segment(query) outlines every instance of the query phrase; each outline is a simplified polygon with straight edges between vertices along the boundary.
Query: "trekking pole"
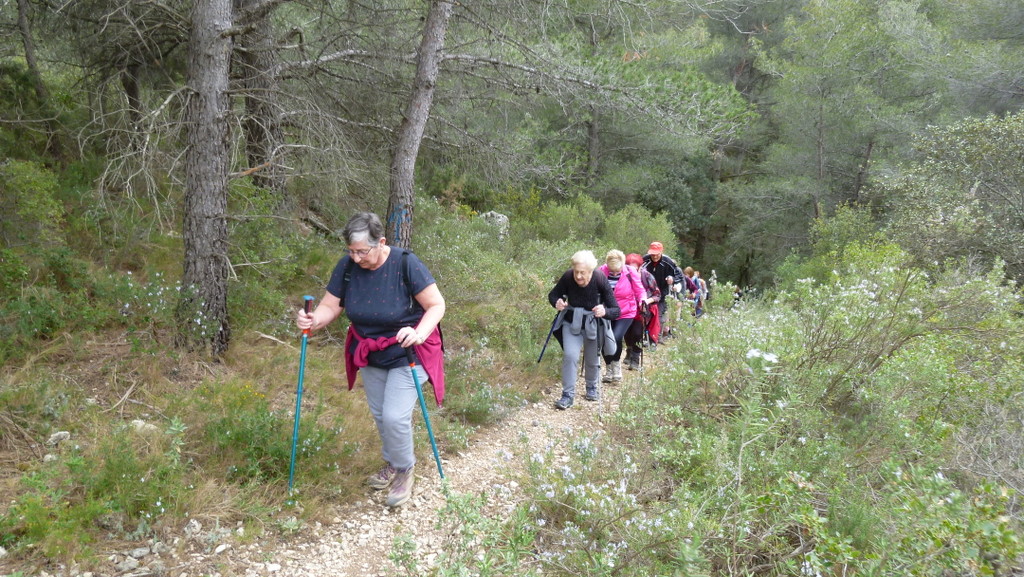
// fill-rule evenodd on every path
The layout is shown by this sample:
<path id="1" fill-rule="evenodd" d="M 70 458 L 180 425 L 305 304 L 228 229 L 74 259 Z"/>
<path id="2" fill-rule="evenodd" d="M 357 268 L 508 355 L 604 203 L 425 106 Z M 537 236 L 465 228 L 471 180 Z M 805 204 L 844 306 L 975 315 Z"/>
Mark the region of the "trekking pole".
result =
<path id="1" fill-rule="evenodd" d="M 310 333 L 310 329 L 304 329 L 302 333 L 300 359 L 298 371 L 297 393 L 290 459 L 288 485 L 289 494 L 291 494 L 293 485 L 297 443 L 299 431 L 301 407 L 301 403 L 303 392 L 303 379 L 308 337 Z M 307 295 L 304 298 L 304 310 L 307 315 L 310 313 L 312 302 L 314 297 Z"/>
<path id="2" fill-rule="evenodd" d="M 418 396 L 420 407 L 422 411 L 433 453 L 439 474 L 442 481 L 445 479 L 439 454 L 430 422 L 424 395 L 416 371 L 416 364 L 412 349 L 413 348 L 409 347 L 405 349 L 405 353 L 408 360 L 414 383 Z"/>
<path id="3" fill-rule="evenodd" d="M 556 314 L 552 322 L 552 324 L 539 356 L 536 363 L 540 363 L 546 350 L 547 345 L 548 345 L 551 338 L 559 317 L 561 311 L 555 313 Z M 566 294 L 561 297 L 568 304 L 567 298 Z"/>

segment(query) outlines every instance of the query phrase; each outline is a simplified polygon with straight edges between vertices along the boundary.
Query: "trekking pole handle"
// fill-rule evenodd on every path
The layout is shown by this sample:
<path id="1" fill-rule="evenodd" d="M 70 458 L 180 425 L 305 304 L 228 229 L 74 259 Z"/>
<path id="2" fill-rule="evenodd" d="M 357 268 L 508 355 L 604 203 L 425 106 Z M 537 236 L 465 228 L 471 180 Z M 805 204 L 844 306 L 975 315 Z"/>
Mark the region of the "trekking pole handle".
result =
<path id="1" fill-rule="evenodd" d="M 312 307 L 312 303 L 315 297 L 308 295 L 304 295 L 304 312 L 308 315 L 310 314 Z M 311 329 L 307 329 L 303 330 L 303 335 L 309 335 Z"/>

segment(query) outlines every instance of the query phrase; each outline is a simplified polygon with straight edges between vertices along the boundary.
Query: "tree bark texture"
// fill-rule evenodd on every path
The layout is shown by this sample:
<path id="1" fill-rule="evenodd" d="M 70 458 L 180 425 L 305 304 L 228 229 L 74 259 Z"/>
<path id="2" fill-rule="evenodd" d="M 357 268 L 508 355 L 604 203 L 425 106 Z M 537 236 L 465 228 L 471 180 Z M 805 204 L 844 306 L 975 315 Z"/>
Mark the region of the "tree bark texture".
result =
<path id="1" fill-rule="evenodd" d="M 65 147 L 61 141 L 58 131 L 58 126 L 55 118 L 57 114 L 51 109 L 50 94 L 39 68 L 33 36 L 32 25 L 30 21 L 30 8 L 28 0 L 18 0 L 18 26 L 21 36 L 27 70 L 32 80 L 33 88 L 39 103 L 47 133 L 47 151 L 56 158 L 63 160 L 65 156 Z"/>
<path id="2" fill-rule="evenodd" d="M 600 112 L 596 106 L 590 105 L 590 119 L 586 122 L 587 132 L 587 148 L 588 152 L 586 173 L 585 178 L 585 187 L 590 188 L 596 181 L 599 169 L 600 153 L 600 133 L 599 118 Z"/>
<path id="3" fill-rule="evenodd" d="M 227 182 L 229 163 L 228 85 L 232 44 L 231 37 L 226 33 L 232 25 L 232 0 L 196 0 L 193 10 L 187 81 L 190 94 L 185 111 L 187 134 L 183 240 L 185 250 L 181 300 L 178 307 L 179 345 L 195 350 L 208 345 L 214 358 L 226 351 L 230 337 L 227 306 L 227 282 L 229 273 L 227 213 Z"/>
<path id="4" fill-rule="evenodd" d="M 49 93 L 40 73 L 35 53 L 35 46 L 32 34 L 32 29 L 29 19 L 29 5 L 28 0 L 18 0 L 18 24 L 21 35 L 25 59 L 28 70 L 33 82 L 33 87 L 36 93 L 38 100 L 44 105 L 49 101 Z"/>
<path id="5" fill-rule="evenodd" d="M 245 116 L 242 125 L 245 133 L 246 153 L 254 184 L 269 191 L 276 200 L 279 211 L 283 208 L 286 200 L 284 174 L 281 165 L 281 146 L 284 140 L 278 96 L 280 92 L 276 72 L 278 59 L 273 40 L 273 30 L 269 12 L 260 12 L 239 37 L 240 49 L 237 53 L 237 71 L 245 97 Z M 262 2 L 259 0 L 236 0 L 239 9 L 243 11 Z"/>
<path id="6" fill-rule="evenodd" d="M 413 187 L 416 161 L 427 121 L 430 114 L 448 22 L 453 10 L 453 4 L 448 0 L 431 0 L 421 43 L 417 55 L 415 80 L 409 103 L 399 128 L 397 142 L 390 169 L 389 198 L 387 225 L 389 243 L 408 249 L 411 244 L 413 217 Z"/>

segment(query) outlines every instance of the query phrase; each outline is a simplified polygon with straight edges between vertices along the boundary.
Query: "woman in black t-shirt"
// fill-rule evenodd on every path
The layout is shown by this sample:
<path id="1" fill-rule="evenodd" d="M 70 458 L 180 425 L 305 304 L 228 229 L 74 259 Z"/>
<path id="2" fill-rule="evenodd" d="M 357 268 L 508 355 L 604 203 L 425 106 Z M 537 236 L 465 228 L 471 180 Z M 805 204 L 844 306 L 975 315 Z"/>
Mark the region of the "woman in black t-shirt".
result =
<path id="1" fill-rule="evenodd" d="M 396 508 L 408 501 L 412 493 L 414 463 L 412 414 L 418 399 L 414 378 L 405 355 L 406 347 L 414 347 L 419 360 L 415 368 L 419 382 L 431 381 L 438 405 L 442 402 L 444 390 L 443 360 L 438 325 L 445 312 L 445 302 L 428 268 L 413 253 L 386 245 L 383 226 L 377 214 L 365 212 L 352 216 L 342 233 L 349 249 L 336 265 L 324 296 L 314 311 L 308 314 L 300 310 L 296 325 L 301 329 L 317 330 L 332 322 L 344 311 L 351 321 L 345 344 L 346 373 L 351 390 L 357 371 L 361 374 L 367 398 L 382 444 L 383 467 L 369 478 L 368 484 L 375 489 L 390 489 L 385 504 Z"/>

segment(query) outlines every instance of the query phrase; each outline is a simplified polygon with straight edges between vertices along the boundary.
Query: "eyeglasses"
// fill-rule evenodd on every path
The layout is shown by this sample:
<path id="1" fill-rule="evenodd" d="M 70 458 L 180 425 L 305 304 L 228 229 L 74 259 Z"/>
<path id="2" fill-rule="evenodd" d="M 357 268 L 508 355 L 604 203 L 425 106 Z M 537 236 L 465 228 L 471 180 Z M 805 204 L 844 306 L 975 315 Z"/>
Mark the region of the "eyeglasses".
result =
<path id="1" fill-rule="evenodd" d="M 348 249 L 347 252 L 351 257 L 355 257 L 364 258 L 374 249 L 380 245 L 376 245 L 366 249 L 358 249 L 354 250 L 352 249 Z"/>

